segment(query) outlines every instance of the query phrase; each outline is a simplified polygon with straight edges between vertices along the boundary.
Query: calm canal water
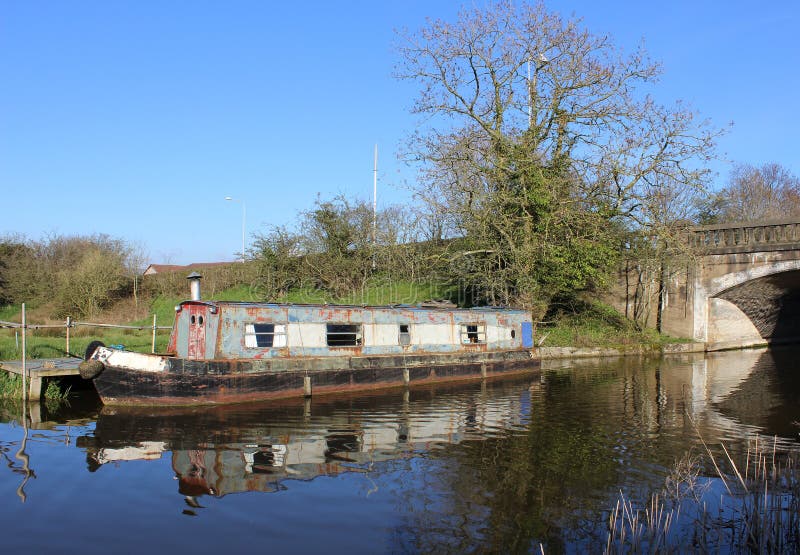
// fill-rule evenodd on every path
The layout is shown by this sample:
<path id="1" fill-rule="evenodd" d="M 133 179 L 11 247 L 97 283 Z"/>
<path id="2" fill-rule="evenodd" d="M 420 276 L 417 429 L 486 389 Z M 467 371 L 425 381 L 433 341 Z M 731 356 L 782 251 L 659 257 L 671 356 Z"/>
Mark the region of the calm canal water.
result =
<path id="1" fill-rule="evenodd" d="M 6 553 L 168 553 L 277 552 L 282 553 L 509 552 L 554 552 L 601 551 L 605 545 L 607 516 L 622 492 L 631 500 L 643 499 L 663 486 L 665 477 L 683 454 L 703 452 L 700 436 L 717 453 L 721 441 L 734 453 L 746 449 L 746 438 L 755 433 L 775 437 L 787 449 L 797 445 L 800 416 L 800 376 L 796 367 L 800 349 L 734 352 L 657 360 L 634 358 L 546 363 L 540 373 L 523 378 L 359 396 L 195 410 L 103 408 L 90 394 L 79 396 L 53 414 L 34 407 L 23 420 L 21 406 L 0 406 L 0 519 L 3 531 L 0 545 Z"/>

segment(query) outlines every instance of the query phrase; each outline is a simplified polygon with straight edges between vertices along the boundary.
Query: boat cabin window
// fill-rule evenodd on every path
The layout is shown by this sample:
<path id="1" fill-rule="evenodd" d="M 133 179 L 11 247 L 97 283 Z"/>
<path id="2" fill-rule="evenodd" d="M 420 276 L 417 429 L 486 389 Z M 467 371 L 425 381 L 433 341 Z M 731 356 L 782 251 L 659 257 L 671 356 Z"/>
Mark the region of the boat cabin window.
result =
<path id="1" fill-rule="evenodd" d="M 361 324 L 326 324 L 326 340 L 328 346 L 335 347 L 360 346 L 362 343 L 362 328 Z"/>
<path id="2" fill-rule="evenodd" d="M 410 345 L 411 341 L 409 326 L 408 324 L 399 324 L 399 344 L 404 346 L 406 345 Z"/>
<path id="3" fill-rule="evenodd" d="M 460 335 L 462 344 L 479 344 L 486 343 L 486 330 L 484 324 L 461 324 L 461 331 Z"/>
<path id="4" fill-rule="evenodd" d="M 261 348 L 282 347 L 286 347 L 286 328 L 285 324 L 268 324 L 254 323 L 245 325 L 245 346 L 248 348 Z"/>

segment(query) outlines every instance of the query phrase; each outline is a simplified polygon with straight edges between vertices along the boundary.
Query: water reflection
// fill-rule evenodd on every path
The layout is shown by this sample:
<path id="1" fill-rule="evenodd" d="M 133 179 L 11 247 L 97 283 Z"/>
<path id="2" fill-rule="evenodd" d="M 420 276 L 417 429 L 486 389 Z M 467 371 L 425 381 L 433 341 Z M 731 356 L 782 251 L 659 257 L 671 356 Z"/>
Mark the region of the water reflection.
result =
<path id="1" fill-rule="evenodd" d="M 27 421 L 23 420 L 23 433 L 22 438 L 19 444 L 19 448 L 13 456 L 19 463 L 13 461 L 3 452 L 3 458 L 7 460 L 8 466 L 12 471 L 23 476 L 22 480 L 15 492 L 23 504 L 27 499 L 27 495 L 25 492 L 25 487 L 29 479 L 36 476 L 30 466 L 30 458 L 26 451 L 29 431 L 27 425 Z"/>
<path id="2" fill-rule="evenodd" d="M 148 541 L 172 542 L 176 550 L 242 550 L 267 542 L 276 550 L 318 552 L 332 547 L 349 552 L 527 552 L 543 546 L 547 552 L 597 550 L 605 541 L 607 516 L 622 490 L 629 499 L 641 500 L 663 487 L 665 477 L 686 453 L 703 454 L 706 444 L 719 455 L 722 441 L 734 456 L 746 449 L 748 434 L 779 435 L 777 444 L 796 446 L 800 388 L 792 364 L 800 350 L 750 351 L 653 359 L 639 358 L 547 361 L 540 375 L 470 384 L 394 390 L 372 395 L 325 397 L 279 403 L 191 409 L 137 409 L 91 406 L 82 412 L 64 408 L 57 414 L 25 412 L 27 425 L 37 432 L 25 437 L 18 413 L 1 411 L 0 448 L 13 475 L 13 485 L 2 489 L 11 472 L 0 474 L 0 494 L 11 498 L 25 475 L 23 462 L 13 456 L 19 451 L 28 454 L 34 473 L 24 486 L 26 514 L 21 515 L 0 502 L 0 516 L 13 530 L 41 520 L 52 523 L 52 536 L 85 553 L 98 552 L 103 544 L 81 539 L 85 523 L 74 507 L 103 507 L 93 513 L 94 531 L 113 529 L 120 537 L 106 538 L 132 551 L 149 549 Z M 707 462 L 700 475 L 715 476 L 715 469 Z"/>
<path id="3" fill-rule="evenodd" d="M 798 350 L 789 347 L 766 350 L 756 350 L 742 353 L 742 357 L 734 357 L 718 354 L 709 358 L 709 367 L 717 369 L 728 367 L 746 367 L 745 371 L 739 374 L 740 380 L 736 383 L 723 395 L 719 395 L 714 402 L 714 406 L 719 412 L 750 431 L 776 435 L 781 438 L 797 440 L 800 429 L 800 377 L 796 365 Z"/>
<path id="4" fill-rule="evenodd" d="M 704 441 L 736 443 L 749 433 L 779 434 L 785 444 L 797 437 L 789 414 L 796 410 L 791 397 L 781 389 L 786 379 L 775 373 L 776 353 L 764 349 L 707 356 L 689 355 L 662 360 L 634 358 L 544 362 L 542 376 L 467 386 L 398 391 L 351 398 L 318 398 L 257 405 L 185 409 L 103 407 L 92 433 L 78 438 L 77 445 L 86 450 L 87 468 L 93 473 L 109 462 L 168 458 L 177 479 L 177 490 L 191 504 L 206 495 L 221 497 L 232 493 L 281 491 L 284 480 L 303 480 L 361 471 L 373 463 L 405 458 L 469 440 L 481 440 L 481 448 L 500 442 L 492 456 L 500 465 L 523 465 L 514 472 L 533 475 L 553 466 L 572 468 L 579 459 L 587 465 L 570 477 L 607 495 L 600 483 L 619 484 L 619 462 L 634 467 L 624 481 L 655 484 L 683 450 Z M 461 469 L 472 462 L 459 461 Z"/>
<path id="5" fill-rule="evenodd" d="M 248 491 L 272 492 L 281 490 L 283 480 L 310 480 L 321 475 L 332 476 L 345 472 L 360 472 L 367 466 L 379 462 L 403 458 L 470 438 L 479 439 L 510 429 L 525 426 L 530 408 L 530 391 L 541 387 L 537 376 L 475 386 L 405 390 L 352 398 L 323 398 L 254 405 L 178 409 L 119 407 L 102 407 L 92 433 L 78 437 L 77 446 L 86 450 L 87 469 L 94 473 L 107 464 L 136 460 L 154 460 L 169 456 L 180 492 L 193 507 L 198 507 L 202 496 L 209 495 L 217 497 Z"/>
<path id="6" fill-rule="evenodd" d="M 87 407 L 96 407 L 96 403 L 91 400 L 87 403 L 78 402 L 73 406 L 57 406 L 49 411 L 47 406 L 43 403 L 29 401 L 25 399 L 20 401 L 7 401 L 0 404 L 0 422 L 12 424 L 21 428 L 21 438 L 17 441 L 8 442 L 0 440 L 0 457 L 14 474 L 22 476 L 21 480 L 15 492 L 21 502 L 25 503 L 29 497 L 25 488 L 29 481 L 36 478 L 36 473 L 31 466 L 31 457 L 27 450 L 31 432 L 46 430 L 60 429 L 64 431 L 63 440 L 65 444 L 70 444 L 70 428 L 77 426 L 82 426 L 88 423 L 90 417 L 97 413 L 90 408 L 87 412 Z"/>

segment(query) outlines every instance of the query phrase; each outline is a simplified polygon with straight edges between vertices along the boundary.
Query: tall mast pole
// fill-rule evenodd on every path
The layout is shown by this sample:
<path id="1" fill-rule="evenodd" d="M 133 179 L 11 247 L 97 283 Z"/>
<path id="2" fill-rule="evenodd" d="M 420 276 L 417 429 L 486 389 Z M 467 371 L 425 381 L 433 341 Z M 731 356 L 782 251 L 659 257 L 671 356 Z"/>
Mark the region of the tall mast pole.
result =
<path id="1" fill-rule="evenodd" d="M 372 264 L 374 270 L 376 265 L 375 254 L 374 248 L 375 250 L 377 247 L 377 174 L 378 152 L 378 146 L 376 142 L 374 149 L 374 160 L 373 183 L 373 216 L 372 229 L 373 251 L 373 259 Z"/>
<path id="2" fill-rule="evenodd" d="M 527 62 L 527 73 L 528 81 L 527 79 L 528 91 L 528 120 L 529 130 L 532 126 L 532 110 L 533 94 L 533 90 L 531 86 L 531 69 L 530 56 Z"/>

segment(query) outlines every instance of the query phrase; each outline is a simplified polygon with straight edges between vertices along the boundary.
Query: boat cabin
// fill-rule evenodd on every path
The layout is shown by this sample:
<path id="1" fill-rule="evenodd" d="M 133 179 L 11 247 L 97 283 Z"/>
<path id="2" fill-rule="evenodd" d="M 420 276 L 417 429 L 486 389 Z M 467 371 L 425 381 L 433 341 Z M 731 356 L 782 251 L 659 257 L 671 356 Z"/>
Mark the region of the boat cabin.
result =
<path id="1" fill-rule="evenodd" d="M 465 351 L 491 351 L 533 348 L 531 313 L 521 310 L 487 308 L 461 309 L 429 308 L 402 305 L 375 307 L 331 305 L 306 305 L 190 300 L 177 305 L 175 321 L 168 347 L 169 352 L 188 359 L 251 359 L 281 357 L 306 357 L 384 355 L 411 353 L 441 353 Z"/>

